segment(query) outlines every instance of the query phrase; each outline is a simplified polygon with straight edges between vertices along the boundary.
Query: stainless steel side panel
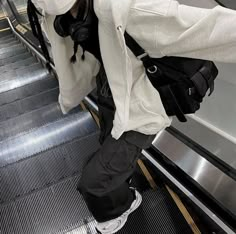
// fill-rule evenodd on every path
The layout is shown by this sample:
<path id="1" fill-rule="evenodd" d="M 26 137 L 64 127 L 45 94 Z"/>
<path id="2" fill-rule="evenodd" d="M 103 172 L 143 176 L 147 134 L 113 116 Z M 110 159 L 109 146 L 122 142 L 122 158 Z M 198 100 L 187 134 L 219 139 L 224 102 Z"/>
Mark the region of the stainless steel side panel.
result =
<path id="1" fill-rule="evenodd" d="M 188 118 L 188 122 L 184 123 L 180 123 L 178 120 L 174 119 L 172 125 L 175 128 L 195 142 L 223 161 L 230 166 L 236 169 L 236 144 L 222 135 L 223 134 L 217 133 L 218 132 L 212 130 L 208 127 L 192 118 Z"/>
<path id="2" fill-rule="evenodd" d="M 236 192 L 236 182 L 230 177 L 225 174 L 220 170 L 200 155 L 184 144 L 166 131 L 163 131 L 159 134 L 158 134 L 153 144 L 153 145 L 169 159 L 174 163 L 183 171 L 188 175 L 217 200 L 220 204 L 231 212 L 236 216 L 236 198 L 235 200 Z"/>

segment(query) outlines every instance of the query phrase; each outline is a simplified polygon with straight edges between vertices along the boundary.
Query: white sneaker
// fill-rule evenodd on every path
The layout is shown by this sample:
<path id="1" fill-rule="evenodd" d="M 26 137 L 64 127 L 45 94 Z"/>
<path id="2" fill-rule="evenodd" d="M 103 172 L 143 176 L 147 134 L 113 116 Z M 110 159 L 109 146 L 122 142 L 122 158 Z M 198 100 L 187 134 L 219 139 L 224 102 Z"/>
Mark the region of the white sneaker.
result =
<path id="1" fill-rule="evenodd" d="M 136 198 L 131 205 L 131 207 L 119 217 L 109 221 L 101 223 L 97 223 L 96 230 L 102 234 L 113 234 L 119 231 L 125 224 L 127 220 L 129 215 L 137 209 L 140 205 L 142 201 L 142 197 L 140 193 L 136 190 L 135 189 L 135 194 Z"/>

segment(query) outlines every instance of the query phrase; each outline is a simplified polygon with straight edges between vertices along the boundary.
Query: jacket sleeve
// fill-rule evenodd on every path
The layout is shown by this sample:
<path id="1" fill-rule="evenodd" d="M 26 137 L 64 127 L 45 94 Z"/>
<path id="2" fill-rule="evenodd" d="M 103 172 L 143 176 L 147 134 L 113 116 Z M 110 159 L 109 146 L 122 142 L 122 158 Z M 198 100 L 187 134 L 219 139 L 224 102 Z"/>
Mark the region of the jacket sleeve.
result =
<path id="1" fill-rule="evenodd" d="M 51 44 L 52 53 L 53 57 L 58 78 L 60 91 L 59 100 L 60 106 L 63 113 L 67 113 L 73 108 L 80 104 L 84 97 L 90 93 L 96 86 L 96 76 L 100 68 L 100 64 L 98 60 L 91 54 L 86 52 L 84 61 L 81 60 L 82 49 L 80 48 L 77 55 L 77 61 L 74 65 L 69 61 L 73 53 L 73 43 L 71 38 L 61 38 L 55 31 L 53 25 L 54 20 L 55 16 L 46 15 L 43 23 L 43 27 L 47 34 L 49 40 Z"/>
<path id="2" fill-rule="evenodd" d="M 170 0 L 168 5 L 165 2 L 166 11 L 154 8 L 144 9 L 138 6 L 133 8 L 133 17 L 133 21 L 137 16 L 142 23 L 142 29 L 141 38 L 137 37 L 150 54 L 157 57 L 164 56 L 177 56 L 197 58 L 217 61 L 222 62 L 236 62 L 236 11 L 217 6 L 212 9 L 205 9 L 183 5 L 181 5 L 176 1 Z M 135 35 L 134 29 L 132 34 Z M 155 36 L 152 35 L 154 31 Z"/>

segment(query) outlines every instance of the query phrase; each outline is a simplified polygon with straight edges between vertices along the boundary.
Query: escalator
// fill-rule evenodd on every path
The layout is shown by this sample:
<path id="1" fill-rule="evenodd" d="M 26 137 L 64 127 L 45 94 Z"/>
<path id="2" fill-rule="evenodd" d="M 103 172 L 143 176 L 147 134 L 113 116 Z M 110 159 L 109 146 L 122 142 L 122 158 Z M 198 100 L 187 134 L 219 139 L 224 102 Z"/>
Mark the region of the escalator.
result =
<path id="1" fill-rule="evenodd" d="M 15 37 L 11 30 L 0 31 L 0 150 L 0 233 L 5 234 L 31 234 L 38 233 L 42 234 L 53 233 L 86 233 L 95 234 L 95 222 L 80 194 L 76 189 L 83 168 L 86 162 L 100 147 L 98 140 L 99 130 L 89 111 L 80 106 L 76 108 L 67 115 L 62 115 L 58 102 L 58 83 L 55 75 L 49 73 L 38 58 L 34 56 L 30 50 Z M 143 193 L 143 205 L 131 217 L 128 223 L 120 233 L 193 233 L 186 221 L 164 186 L 160 184 L 155 192 L 151 189 L 141 173 L 137 171 L 136 185 Z"/>
<path id="2" fill-rule="evenodd" d="M 98 142 L 99 130 L 96 119 L 90 110 L 91 106 L 96 113 L 96 105 L 88 98 L 84 100 L 85 105 L 78 106 L 67 115 L 62 114 L 58 101 L 59 88 L 56 74 L 51 74 L 45 69 L 43 61 L 34 48 L 39 49 L 37 42 L 27 30 L 19 37 L 16 32 L 19 25 L 13 13 L 10 21 L 0 20 L 0 234 L 44 234 L 59 233 L 82 234 L 96 234 L 94 219 L 88 210 L 84 200 L 76 189 L 82 170 L 86 163 L 100 147 Z M 124 228 L 117 233 L 128 234 L 181 233 L 185 234 L 196 233 L 234 233 L 232 227 L 221 227 L 226 224 L 216 217 L 221 210 L 213 210 L 214 214 L 205 209 L 208 205 L 208 197 L 203 197 L 204 204 L 196 202 L 194 191 L 186 192 L 182 185 L 172 182 L 182 176 L 180 169 L 182 165 L 190 165 L 195 163 L 194 159 L 188 164 L 184 156 L 194 156 L 192 152 L 185 155 L 180 147 L 178 148 L 176 143 L 177 135 L 173 139 L 167 134 L 172 134 L 171 129 L 158 134 L 152 148 L 144 152 L 142 160 L 148 169 L 150 176 L 138 166 L 131 184 L 142 193 L 143 202 L 140 208 L 132 214 Z M 172 171 L 176 172 L 173 181 L 168 174 Z M 181 196 L 182 202 L 175 195 L 168 186 Z M 149 176 L 157 184 L 153 187 Z M 222 216 L 228 217 L 227 211 L 223 211 Z M 189 181 L 191 188 L 195 177 Z M 184 171 L 191 177 L 191 170 Z M 177 159 L 172 152 L 180 154 Z M 213 206 L 218 204 L 212 202 Z M 6 2 L 14 3 L 10 0 Z M 193 219 L 189 219 L 192 214 Z M 197 229 L 194 221 L 198 225 Z"/>

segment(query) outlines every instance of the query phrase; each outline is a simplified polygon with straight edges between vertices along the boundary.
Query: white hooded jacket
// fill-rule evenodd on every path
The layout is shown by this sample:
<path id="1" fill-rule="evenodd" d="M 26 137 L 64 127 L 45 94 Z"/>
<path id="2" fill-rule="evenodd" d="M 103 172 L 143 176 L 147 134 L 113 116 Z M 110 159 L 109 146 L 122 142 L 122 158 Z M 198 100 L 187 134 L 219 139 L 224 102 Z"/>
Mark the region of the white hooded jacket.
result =
<path id="1" fill-rule="evenodd" d="M 134 130 L 146 134 L 155 134 L 164 128 L 170 125 L 171 121 L 165 112 L 158 93 L 147 78 L 142 64 L 131 52 L 126 46 L 124 36 L 125 30 L 134 37 L 137 41 L 152 57 L 173 56 L 180 56 L 206 59 L 223 62 L 236 62 L 236 11 L 231 10 L 218 6 L 213 9 L 204 9 L 182 5 L 174 0 L 94 0 L 94 8 L 99 20 L 99 36 L 101 52 L 108 79 L 116 106 L 116 111 L 113 126 L 112 135 L 116 140 L 126 131 Z M 34 0 L 35 4 L 47 13 L 44 26 L 52 46 L 52 51 L 60 85 L 60 95 L 59 100 L 62 110 L 66 112 L 80 103 L 83 98 L 95 87 L 95 77 L 99 70 L 99 63 L 91 54 L 87 53 L 85 61 L 80 60 L 79 54 L 77 64 L 71 64 L 69 59 L 73 52 L 73 43 L 70 38 L 61 38 L 55 32 L 53 26 L 55 15 L 62 14 L 69 10 L 76 0 Z"/>

